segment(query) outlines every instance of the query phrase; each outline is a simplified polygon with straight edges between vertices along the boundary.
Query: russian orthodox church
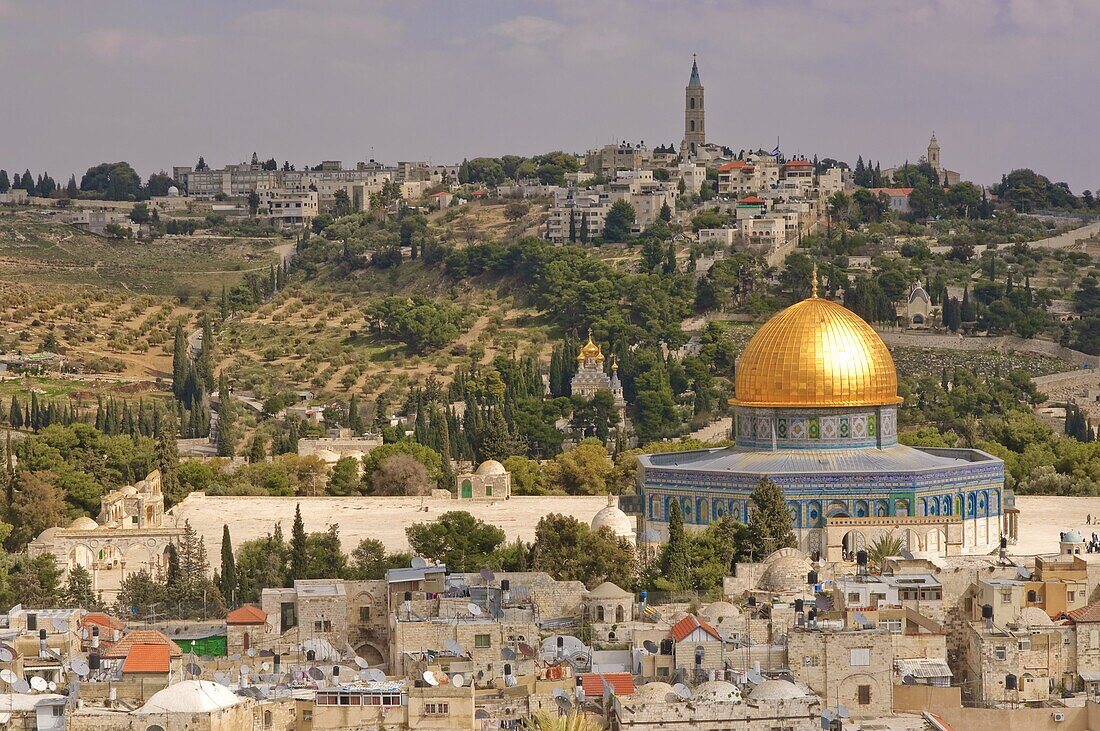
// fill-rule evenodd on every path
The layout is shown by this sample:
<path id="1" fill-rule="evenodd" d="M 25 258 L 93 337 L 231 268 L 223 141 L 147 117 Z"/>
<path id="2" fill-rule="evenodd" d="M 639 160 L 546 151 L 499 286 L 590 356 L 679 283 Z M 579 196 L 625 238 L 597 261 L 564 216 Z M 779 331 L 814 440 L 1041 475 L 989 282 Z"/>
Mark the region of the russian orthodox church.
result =
<path id="1" fill-rule="evenodd" d="M 626 428 L 626 405 L 621 382 L 618 375 L 618 365 L 612 356 L 609 375 L 605 369 L 606 359 L 599 345 L 594 342 L 590 330 L 587 341 L 580 349 L 577 356 L 577 371 L 571 381 L 571 394 L 590 399 L 599 391 L 609 391 L 613 397 L 621 428 Z"/>

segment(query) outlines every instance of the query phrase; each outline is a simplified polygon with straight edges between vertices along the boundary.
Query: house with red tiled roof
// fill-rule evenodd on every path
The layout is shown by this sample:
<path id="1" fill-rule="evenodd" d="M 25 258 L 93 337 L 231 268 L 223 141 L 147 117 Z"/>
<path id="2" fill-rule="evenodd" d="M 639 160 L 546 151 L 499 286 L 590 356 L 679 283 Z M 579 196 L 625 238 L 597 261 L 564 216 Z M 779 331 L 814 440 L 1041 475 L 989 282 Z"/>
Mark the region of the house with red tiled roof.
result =
<path id="1" fill-rule="evenodd" d="M 889 200 L 889 206 L 892 211 L 901 214 L 905 214 L 910 212 L 909 201 L 909 196 L 912 192 L 914 188 L 900 187 L 891 188 L 885 187 L 871 188 L 869 190 L 874 196 L 885 195 Z"/>
<path id="2" fill-rule="evenodd" d="M 167 677 L 171 669 L 171 650 L 167 645 L 159 644 L 143 644 L 139 643 L 131 646 L 127 655 L 123 662 L 121 671 L 123 675 L 131 678 L 138 677 L 146 678 L 160 676 Z"/>
<path id="3" fill-rule="evenodd" d="M 257 645 L 261 644 L 267 629 L 268 614 L 259 607 L 252 605 L 245 605 L 229 613 L 226 618 L 227 632 L 227 649 L 229 654 L 244 654 Z"/>
<path id="4" fill-rule="evenodd" d="M 119 619 L 102 612 L 89 612 L 82 617 L 80 624 L 80 630 L 82 651 L 87 651 L 95 644 L 101 648 L 105 648 L 121 639 L 125 628 L 125 623 Z"/>
<path id="5" fill-rule="evenodd" d="M 706 681 L 713 672 L 722 669 L 725 657 L 725 643 L 720 633 L 706 621 L 695 615 L 688 615 L 673 625 L 670 631 L 673 647 L 674 664 L 677 670 L 683 670 L 688 678 L 697 683 Z"/>
<path id="6" fill-rule="evenodd" d="M 606 688 L 616 696 L 621 698 L 633 695 L 635 689 L 631 673 L 625 672 L 617 673 L 587 673 L 579 675 L 586 698 L 602 698 Z"/>
<path id="7" fill-rule="evenodd" d="M 120 640 L 104 650 L 100 656 L 105 660 L 125 660 L 132 648 L 137 645 L 162 645 L 168 647 L 169 656 L 174 660 L 182 658 L 183 652 L 168 636 L 156 630 L 138 629 L 126 633 Z"/>

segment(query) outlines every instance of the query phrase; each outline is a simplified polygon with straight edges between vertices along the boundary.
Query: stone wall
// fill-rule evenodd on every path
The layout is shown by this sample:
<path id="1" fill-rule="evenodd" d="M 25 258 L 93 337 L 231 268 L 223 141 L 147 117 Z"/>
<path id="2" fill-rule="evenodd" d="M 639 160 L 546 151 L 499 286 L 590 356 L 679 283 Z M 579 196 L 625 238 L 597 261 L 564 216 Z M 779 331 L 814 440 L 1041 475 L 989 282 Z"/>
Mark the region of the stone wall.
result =
<path id="1" fill-rule="evenodd" d="M 788 650 L 792 673 L 797 680 L 806 684 L 819 695 L 848 707 L 854 718 L 865 718 L 886 715 L 892 707 L 893 652 L 890 633 L 878 630 L 846 631 L 826 631 L 796 628 L 788 634 Z M 860 703 L 860 686 L 868 686 L 870 693 L 869 703 Z M 864 650 L 869 657 L 866 665 L 853 663 Z"/>
<path id="2" fill-rule="evenodd" d="M 961 704 L 961 689 L 957 687 L 941 688 L 920 685 L 894 687 L 894 712 L 934 713 L 955 728 L 970 731 L 1085 731 L 1100 726 L 1100 706 L 1089 701 L 1085 707 L 1047 708 L 1019 708 L 1010 710 L 982 708 L 964 708 Z M 1053 715 L 1055 711 L 1064 715 L 1064 720 L 1055 722 Z"/>
<path id="3" fill-rule="evenodd" d="M 993 351 L 1005 353 L 1022 352 L 1059 358 L 1080 368 L 1100 368 L 1100 356 L 1093 356 L 1064 347 L 1052 341 L 1036 339 L 1025 339 L 1014 336 L 986 337 L 962 337 L 958 335 L 931 333 L 924 333 L 888 328 L 875 328 L 887 346 L 892 346 L 975 351 Z"/>

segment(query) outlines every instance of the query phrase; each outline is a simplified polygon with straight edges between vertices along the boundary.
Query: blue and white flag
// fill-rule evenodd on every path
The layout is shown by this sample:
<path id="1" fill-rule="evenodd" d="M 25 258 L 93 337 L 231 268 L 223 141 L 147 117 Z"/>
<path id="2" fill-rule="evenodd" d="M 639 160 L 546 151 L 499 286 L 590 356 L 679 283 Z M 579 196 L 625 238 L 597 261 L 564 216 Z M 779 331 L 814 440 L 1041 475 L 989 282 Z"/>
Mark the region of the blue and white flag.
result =
<path id="1" fill-rule="evenodd" d="M 773 149 L 771 155 L 778 158 L 781 155 L 780 148 L 778 145 Z"/>

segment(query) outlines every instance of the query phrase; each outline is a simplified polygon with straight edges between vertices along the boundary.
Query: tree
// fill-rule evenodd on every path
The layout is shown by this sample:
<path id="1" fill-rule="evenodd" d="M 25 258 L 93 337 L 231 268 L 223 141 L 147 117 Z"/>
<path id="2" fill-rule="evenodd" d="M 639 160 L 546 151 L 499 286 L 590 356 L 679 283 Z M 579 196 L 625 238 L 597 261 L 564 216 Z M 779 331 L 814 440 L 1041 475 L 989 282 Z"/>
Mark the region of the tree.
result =
<path id="1" fill-rule="evenodd" d="M 91 611 L 99 609 L 99 602 L 93 590 L 92 579 L 88 569 L 80 564 L 74 564 L 69 570 L 67 581 L 61 593 L 63 606 L 70 608 L 81 608 Z"/>
<path id="2" fill-rule="evenodd" d="M 450 572 L 462 572 L 475 571 L 489 564 L 493 553 L 504 541 L 505 534 L 500 528 L 487 524 L 465 511 L 449 511 L 441 515 L 436 521 L 429 523 L 418 523 L 408 527 L 405 532 L 414 553 L 436 562 L 445 564 Z"/>
<path id="3" fill-rule="evenodd" d="M 334 466 L 326 488 L 326 494 L 334 496 L 351 496 L 360 494 L 360 484 L 358 471 L 359 467 L 358 460 L 352 457 L 343 457 L 338 460 Z"/>
<path id="4" fill-rule="evenodd" d="M 150 211 L 147 204 L 143 202 L 139 202 L 134 204 L 129 216 L 130 220 L 136 224 L 147 224 L 151 219 Z"/>
<path id="5" fill-rule="evenodd" d="M 227 378 L 224 370 L 219 376 L 219 406 L 217 428 L 217 448 L 218 456 L 231 457 L 236 454 L 236 446 L 240 436 L 237 431 L 235 406 L 232 400 Z"/>
<path id="6" fill-rule="evenodd" d="M 266 439 L 264 435 L 261 431 L 257 431 L 253 436 L 248 451 L 248 461 L 253 464 L 265 462 L 266 457 Z"/>
<path id="7" fill-rule="evenodd" d="M 793 520 L 781 490 L 774 482 L 765 477 L 761 479 L 751 496 L 752 508 L 749 521 L 749 543 L 755 559 L 761 560 L 780 548 L 797 546 L 793 532 Z"/>
<path id="8" fill-rule="evenodd" d="M 184 400 L 186 393 L 186 385 L 190 369 L 190 361 L 182 322 L 177 322 L 175 329 L 173 352 L 173 393 L 178 400 Z"/>
<path id="9" fill-rule="evenodd" d="M 21 466 L 16 478 L 13 500 L 8 507 L 8 518 L 13 528 L 5 543 L 9 551 L 19 551 L 42 532 L 48 528 L 60 525 L 65 520 L 66 505 L 64 492 L 57 486 L 57 474 L 49 471 L 30 471 Z"/>
<path id="10" fill-rule="evenodd" d="M 333 209 L 333 216 L 340 217 L 348 215 L 352 213 L 353 209 L 350 198 L 345 190 L 341 189 L 334 192 Z"/>
<path id="11" fill-rule="evenodd" d="M 422 463 L 409 455 L 398 454 L 385 459 L 371 475 L 371 494 L 376 495 L 390 495 L 405 496 L 428 495 L 434 483 L 429 479 L 427 470 Z"/>
<path id="12" fill-rule="evenodd" d="M 254 217 L 257 215 L 261 201 L 259 194 L 254 190 L 249 192 L 247 199 L 247 206 L 250 216 Z"/>
<path id="13" fill-rule="evenodd" d="M 583 712 L 574 710 L 563 716 L 542 710 L 536 712 L 522 720 L 521 731 L 600 731 L 602 725 L 592 717 Z"/>
<path id="14" fill-rule="evenodd" d="M 662 575 L 675 590 L 682 590 L 689 588 L 691 584 L 690 573 L 690 559 L 688 541 L 684 528 L 682 512 L 678 499 L 673 498 L 669 504 L 668 522 L 669 539 L 661 555 L 661 569 Z"/>
<path id="15" fill-rule="evenodd" d="M 636 570 L 635 551 L 627 540 L 615 536 L 607 527 L 594 531 L 585 524 L 570 516 L 553 513 L 542 518 L 537 525 L 534 546 L 534 568 L 548 573 L 558 581 L 577 580 L 592 588 L 605 581 L 610 581 L 622 587 L 629 587 L 634 581 Z"/>
<path id="16" fill-rule="evenodd" d="M 667 201 L 662 204 L 659 214 L 660 219 L 666 222 L 670 222 L 672 217 L 672 211 Z"/>
<path id="17" fill-rule="evenodd" d="M 602 443 L 595 439 L 585 439 L 572 449 L 557 455 L 554 459 L 547 463 L 544 468 L 548 483 L 553 487 L 553 491 L 573 495 L 604 495 L 608 493 L 612 478 L 613 468 L 606 449 Z"/>
<path id="18" fill-rule="evenodd" d="M 530 209 L 529 204 L 523 201 L 514 201 L 505 205 L 504 211 L 504 215 L 507 220 L 514 222 L 523 218 L 529 213 Z"/>
<path id="19" fill-rule="evenodd" d="M 3 169 L 0 169 L 0 193 L 7 193 L 11 187 L 11 183 L 7 171 Z"/>
<path id="20" fill-rule="evenodd" d="M 373 474 L 385 460 L 395 455 L 406 454 L 423 464 L 431 481 L 438 481 L 442 475 L 442 460 L 440 454 L 429 447 L 407 438 L 371 449 L 363 458 L 363 466 L 362 481 L 365 486 L 370 486 Z"/>
<path id="21" fill-rule="evenodd" d="M 89 168 L 82 177 L 80 184 L 80 190 L 109 200 L 132 200 L 138 198 L 142 192 L 141 179 L 130 165 L 124 161 L 114 163 L 103 163 Z"/>
<path id="22" fill-rule="evenodd" d="M 634 208 L 627 200 L 619 200 L 614 203 L 606 216 L 603 237 L 607 242 L 625 242 L 631 238 L 631 229 L 636 219 L 636 213 Z"/>
<path id="23" fill-rule="evenodd" d="M 165 417 L 157 434 L 154 455 L 154 467 L 160 471 L 162 483 L 162 491 L 169 507 L 183 499 L 187 495 L 182 494 L 179 477 L 179 458 L 175 417 L 169 414 Z"/>
<path id="24" fill-rule="evenodd" d="M 306 578 L 307 564 L 308 559 L 304 523 L 301 515 L 300 504 L 296 504 L 295 515 L 292 526 L 292 532 L 289 550 L 289 573 L 286 584 L 290 585 L 294 580 Z"/>
<path id="25" fill-rule="evenodd" d="M 354 577 L 360 580 L 377 580 L 385 578 L 388 569 L 408 566 L 412 555 L 408 553 L 388 554 L 383 543 L 377 539 L 367 538 L 362 540 L 352 552 L 351 557 L 352 562 L 351 573 Z"/>
<path id="26" fill-rule="evenodd" d="M 219 577 L 219 589 L 225 598 L 232 601 L 236 592 L 238 582 L 234 555 L 229 526 L 224 523 L 221 547 L 221 565 Z"/>
<path id="27" fill-rule="evenodd" d="M 867 549 L 868 557 L 868 568 L 871 573 L 879 574 L 883 571 L 887 558 L 901 555 L 905 547 L 899 536 L 879 535 Z"/>

